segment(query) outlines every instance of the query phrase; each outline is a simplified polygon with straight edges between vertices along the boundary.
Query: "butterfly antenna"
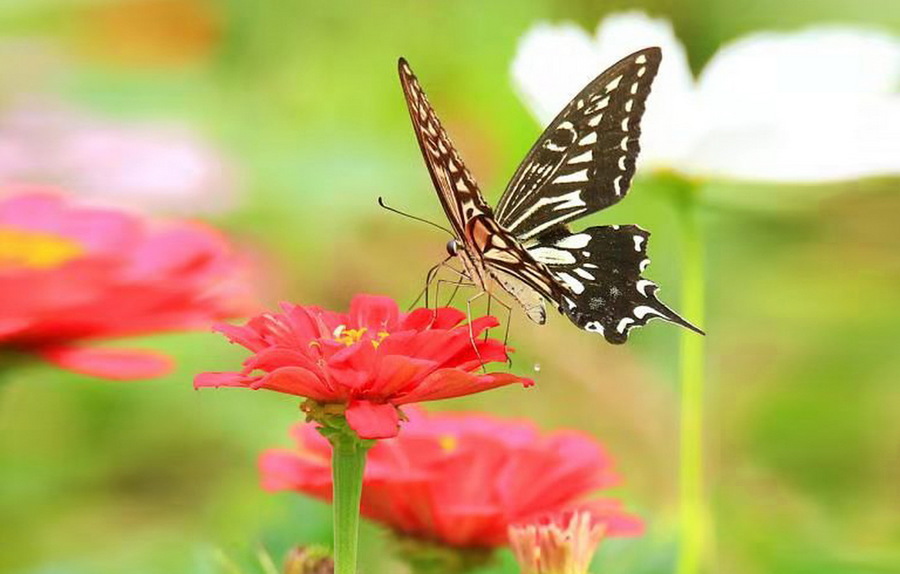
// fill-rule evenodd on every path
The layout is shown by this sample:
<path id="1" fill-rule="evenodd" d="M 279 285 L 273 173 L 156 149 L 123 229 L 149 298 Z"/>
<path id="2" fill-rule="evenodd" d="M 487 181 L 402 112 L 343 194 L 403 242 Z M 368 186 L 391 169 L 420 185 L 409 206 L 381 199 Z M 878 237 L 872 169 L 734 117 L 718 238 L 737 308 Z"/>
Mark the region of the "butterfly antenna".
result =
<path id="1" fill-rule="evenodd" d="M 441 230 L 449 234 L 455 238 L 455 234 L 449 229 L 431 221 L 407 213 L 387 205 L 382 197 L 378 196 L 378 203 L 382 208 L 408 218 L 425 223 Z"/>

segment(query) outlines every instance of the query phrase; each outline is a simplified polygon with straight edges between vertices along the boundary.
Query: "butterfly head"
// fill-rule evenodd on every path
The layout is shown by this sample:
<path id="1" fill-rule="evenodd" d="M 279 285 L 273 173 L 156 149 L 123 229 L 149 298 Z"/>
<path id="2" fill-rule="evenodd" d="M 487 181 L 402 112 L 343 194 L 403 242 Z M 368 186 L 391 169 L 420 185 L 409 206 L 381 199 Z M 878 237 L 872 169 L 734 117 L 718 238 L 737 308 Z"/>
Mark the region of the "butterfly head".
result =
<path id="1" fill-rule="evenodd" d="M 454 238 L 448 241 L 446 245 L 446 249 L 448 254 L 452 257 L 454 257 L 458 255 L 460 248 L 460 244 L 458 240 Z"/>

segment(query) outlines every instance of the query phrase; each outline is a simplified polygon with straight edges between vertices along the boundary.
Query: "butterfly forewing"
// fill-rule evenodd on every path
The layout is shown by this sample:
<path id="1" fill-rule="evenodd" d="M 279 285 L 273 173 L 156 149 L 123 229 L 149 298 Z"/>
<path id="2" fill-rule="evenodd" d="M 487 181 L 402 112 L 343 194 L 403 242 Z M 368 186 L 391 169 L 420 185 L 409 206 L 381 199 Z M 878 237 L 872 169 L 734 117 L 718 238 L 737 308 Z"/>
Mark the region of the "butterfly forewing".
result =
<path id="1" fill-rule="evenodd" d="M 485 213 L 491 213 L 491 209 L 484 200 L 474 179 L 454 147 L 414 74 L 405 59 L 401 58 L 398 64 L 398 70 L 410 115 L 421 151 L 443 208 L 458 238 L 464 237 L 467 222 L 476 216 Z"/>
<path id="2" fill-rule="evenodd" d="M 659 67 L 661 56 L 659 48 L 647 48 L 622 59 L 588 84 L 553 120 L 532 148 L 513 176 L 497 207 L 496 216 L 499 224 L 522 240 L 528 240 L 557 226 L 605 208 L 621 200 L 629 188 L 639 150 L 640 122 L 653 79 Z"/>

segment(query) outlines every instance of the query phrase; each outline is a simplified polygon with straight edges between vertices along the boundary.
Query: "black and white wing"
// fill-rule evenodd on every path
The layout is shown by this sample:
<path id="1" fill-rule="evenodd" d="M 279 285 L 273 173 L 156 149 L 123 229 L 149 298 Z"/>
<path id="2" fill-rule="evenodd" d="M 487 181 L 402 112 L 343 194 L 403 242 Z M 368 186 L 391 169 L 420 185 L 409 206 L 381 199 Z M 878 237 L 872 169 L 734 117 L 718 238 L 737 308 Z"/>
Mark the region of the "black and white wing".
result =
<path id="1" fill-rule="evenodd" d="M 653 47 L 638 51 L 619 61 L 592 81 L 557 115 L 534 145 L 515 173 L 501 198 L 496 211 L 497 222 L 524 242 L 557 226 L 605 208 L 621 200 L 626 194 L 635 171 L 635 162 L 639 152 L 640 121 L 645 109 L 645 103 L 661 60 L 661 49 Z"/>
<path id="2" fill-rule="evenodd" d="M 491 210 L 481 195 L 477 184 L 454 147 L 405 58 L 399 58 L 398 70 L 405 97 L 418 142 L 442 206 L 458 238 L 464 238 L 467 223 L 474 217 L 481 214 L 490 214 Z"/>
<path id="3" fill-rule="evenodd" d="M 418 81 L 407 62 L 402 57 L 399 61 L 399 74 L 412 121 L 421 150 L 443 208 L 457 236 L 473 263 L 490 267 L 491 276 L 512 296 L 521 304 L 529 318 L 539 323 L 545 323 L 544 297 L 559 299 L 564 289 L 559 286 L 546 268 L 533 260 L 516 238 L 497 224 L 472 175 L 465 166 L 437 117 Z"/>
<path id="4" fill-rule="evenodd" d="M 405 59 L 399 61 L 399 73 L 417 138 L 443 208 L 455 232 L 473 261 L 479 261 L 496 281 L 522 305 L 530 319 L 542 324 L 546 318 L 542 299 L 549 299 L 579 327 L 603 334 L 610 343 L 624 343 L 629 331 L 656 316 L 702 333 L 655 298 L 656 285 L 640 276 L 649 261 L 646 255 L 648 233 L 635 226 L 593 227 L 574 235 L 565 224 L 618 202 L 629 188 L 639 150 L 640 118 L 661 58 L 659 48 L 647 48 L 625 58 L 596 78 L 570 102 L 544 132 L 515 174 L 499 204 L 496 219 L 446 133 Z"/>
<path id="5" fill-rule="evenodd" d="M 526 242 L 525 247 L 535 260 L 545 265 L 568 290 L 567 296 L 557 302 L 559 309 L 581 328 L 602 334 L 609 343 L 625 343 L 630 329 L 645 325 L 650 319 L 659 318 L 675 323 L 702 334 L 701 330 L 692 325 L 656 298 L 657 285 L 640 275 L 650 262 L 646 252 L 649 233 L 634 225 L 595 226 L 574 234 L 561 227 L 535 241 Z"/>

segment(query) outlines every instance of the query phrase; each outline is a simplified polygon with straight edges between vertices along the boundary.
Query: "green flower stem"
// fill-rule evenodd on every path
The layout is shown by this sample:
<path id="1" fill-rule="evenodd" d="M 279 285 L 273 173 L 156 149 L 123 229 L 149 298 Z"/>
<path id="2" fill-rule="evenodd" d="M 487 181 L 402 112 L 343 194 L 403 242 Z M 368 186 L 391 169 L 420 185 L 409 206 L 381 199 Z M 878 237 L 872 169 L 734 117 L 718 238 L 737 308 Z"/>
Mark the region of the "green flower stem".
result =
<path id="1" fill-rule="evenodd" d="M 15 373 L 20 369 L 27 366 L 27 363 L 24 355 L 10 350 L 4 349 L 0 346 L 0 389 L 11 383 Z"/>
<path id="2" fill-rule="evenodd" d="M 676 574 L 697 574 L 703 571 L 707 553 L 707 510 L 704 502 L 703 449 L 704 440 L 703 425 L 705 338 L 684 328 L 681 333 L 680 350 L 680 384 L 681 394 L 680 417 L 680 548 Z M 681 181 L 680 222 L 682 250 L 682 301 L 680 311 L 691 322 L 702 327 L 705 323 L 704 314 L 705 289 L 704 278 L 704 245 L 699 218 L 695 184 Z"/>
<path id="3" fill-rule="evenodd" d="M 333 487 L 334 548 L 335 574 L 356 574 L 360 504 L 363 476 L 367 452 L 373 441 L 362 441 L 345 423 L 338 428 L 332 427 L 327 428 L 328 432 L 323 432 L 333 447 L 332 461 Z"/>

